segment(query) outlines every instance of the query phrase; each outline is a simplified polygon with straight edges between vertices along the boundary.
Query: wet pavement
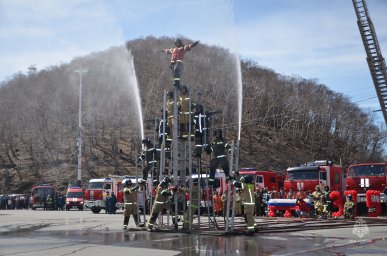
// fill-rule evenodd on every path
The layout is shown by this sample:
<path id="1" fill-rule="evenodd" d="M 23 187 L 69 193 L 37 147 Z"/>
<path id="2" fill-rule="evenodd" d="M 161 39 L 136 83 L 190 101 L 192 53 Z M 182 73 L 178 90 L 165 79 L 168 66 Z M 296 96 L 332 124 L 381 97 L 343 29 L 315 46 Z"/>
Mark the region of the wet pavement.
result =
<path id="1" fill-rule="evenodd" d="M 336 227 L 329 229 L 302 230 L 287 232 L 286 226 L 298 220 L 285 220 L 290 223 L 283 226 L 274 232 L 264 233 L 258 233 L 253 236 L 249 236 L 238 234 L 226 234 L 219 232 L 208 234 L 190 234 L 173 232 L 123 231 L 122 226 L 123 216 L 119 213 L 115 215 L 99 214 L 94 214 L 89 211 L 60 211 L 5 210 L 0 212 L 0 255 L 78 255 L 119 255 L 119 254 L 156 256 L 161 255 L 291 255 L 387 255 L 387 226 L 380 221 L 376 222 L 365 218 L 343 227 Z M 260 224 L 280 222 L 284 220 L 280 218 L 256 218 Z M 129 226 L 134 225 L 132 218 Z M 203 222 L 207 218 L 202 218 Z"/>

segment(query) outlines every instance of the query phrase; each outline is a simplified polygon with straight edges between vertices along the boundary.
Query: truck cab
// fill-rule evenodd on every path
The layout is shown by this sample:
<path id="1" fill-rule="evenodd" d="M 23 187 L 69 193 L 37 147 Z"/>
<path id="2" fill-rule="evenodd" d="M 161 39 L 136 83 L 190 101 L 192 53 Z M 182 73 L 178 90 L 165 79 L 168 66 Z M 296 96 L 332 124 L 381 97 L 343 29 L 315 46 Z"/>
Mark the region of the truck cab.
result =
<path id="1" fill-rule="evenodd" d="M 334 165 L 332 161 L 324 160 L 320 160 L 312 162 L 293 167 L 289 167 L 286 171 L 286 178 L 284 182 L 284 187 L 287 192 L 291 187 L 295 191 L 308 191 L 313 192 L 318 184 L 323 191 L 324 186 L 329 186 L 330 191 L 338 191 L 343 192 L 343 183 L 344 185 L 343 176 L 343 168 L 339 165 Z"/>
<path id="2" fill-rule="evenodd" d="M 358 164 L 354 164 L 350 165 L 347 169 L 346 182 L 346 190 L 356 190 L 357 194 L 357 199 L 358 203 L 366 203 L 366 197 L 365 195 L 368 190 L 375 190 L 380 192 L 380 199 L 381 203 L 385 203 L 387 199 L 387 163 L 362 163 Z"/>
<path id="3" fill-rule="evenodd" d="M 274 187 L 277 191 L 278 191 L 280 187 L 283 187 L 283 176 L 279 173 L 275 171 L 269 170 L 258 170 L 255 168 L 241 168 L 239 172 L 240 176 L 244 176 L 248 175 L 252 177 L 255 182 L 254 192 L 255 191 L 259 188 L 261 189 L 266 188 L 270 190 Z"/>

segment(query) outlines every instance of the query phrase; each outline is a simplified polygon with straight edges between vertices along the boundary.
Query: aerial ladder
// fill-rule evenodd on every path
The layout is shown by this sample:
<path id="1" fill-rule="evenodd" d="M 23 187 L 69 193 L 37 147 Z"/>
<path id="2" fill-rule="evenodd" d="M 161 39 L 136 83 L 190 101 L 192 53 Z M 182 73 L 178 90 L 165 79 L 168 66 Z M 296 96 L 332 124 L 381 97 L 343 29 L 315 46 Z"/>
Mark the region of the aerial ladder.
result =
<path id="1" fill-rule="evenodd" d="M 387 73 L 385 61 L 382 55 L 377 38 L 376 33 L 367 8 L 366 0 L 352 0 L 355 10 L 357 18 L 357 22 L 365 49 L 367 56 L 367 60 L 370 71 L 380 104 L 382 113 L 387 126 Z"/>

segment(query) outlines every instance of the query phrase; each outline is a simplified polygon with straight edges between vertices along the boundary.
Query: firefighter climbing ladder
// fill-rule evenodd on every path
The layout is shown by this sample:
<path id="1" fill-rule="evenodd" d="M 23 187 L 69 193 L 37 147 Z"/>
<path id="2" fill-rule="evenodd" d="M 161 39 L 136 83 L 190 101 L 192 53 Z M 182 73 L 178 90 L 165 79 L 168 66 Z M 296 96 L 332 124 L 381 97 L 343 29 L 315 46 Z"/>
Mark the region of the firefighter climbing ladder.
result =
<path id="1" fill-rule="evenodd" d="M 381 53 L 374 26 L 371 20 L 366 3 L 366 0 L 353 0 L 353 3 L 357 17 L 357 21 L 360 32 L 367 56 L 367 60 L 370 71 L 380 104 L 384 119 L 387 125 L 387 73 L 385 61 Z"/>

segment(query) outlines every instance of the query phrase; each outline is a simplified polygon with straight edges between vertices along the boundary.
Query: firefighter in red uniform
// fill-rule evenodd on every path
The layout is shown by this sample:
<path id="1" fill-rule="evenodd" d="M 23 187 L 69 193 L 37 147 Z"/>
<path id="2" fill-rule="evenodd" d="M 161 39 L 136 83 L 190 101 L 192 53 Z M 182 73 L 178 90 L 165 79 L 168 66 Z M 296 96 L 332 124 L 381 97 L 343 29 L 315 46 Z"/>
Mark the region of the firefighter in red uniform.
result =
<path id="1" fill-rule="evenodd" d="M 215 140 L 211 143 L 211 147 L 209 152 L 213 151 L 213 158 L 210 162 L 210 170 L 209 185 L 213 185 L 215 180 L 215 173 L 218 166 L 220 166 L 223 170 L 225 174 L 228 179 L 232 179 L 234 178 L 230 176 L 229 171 L 229 162 L 227 158 L 227 152 L 230 148 L 230 147 L 223 137 L 222 129 L 218 129 L 216 132 L 216 136 Z"/>
<path id="2" fill-rule="evenodd" d="M 182 43 L 181 39 L 177 38 L 175 41 L 175 45 L 176 47 L 168 49 L 163 49 L 162 51 L 168 54 L 171 54 L 171 67 L 173 76 L 174 84 L 177 88 L 180 88 L 181 80 L 182 67 L 184 56 L 186 51 L 189 51 L 199 43 L 199 41 L 195 41 L 195 42 L 191 44 L 186 46 Z"/>

